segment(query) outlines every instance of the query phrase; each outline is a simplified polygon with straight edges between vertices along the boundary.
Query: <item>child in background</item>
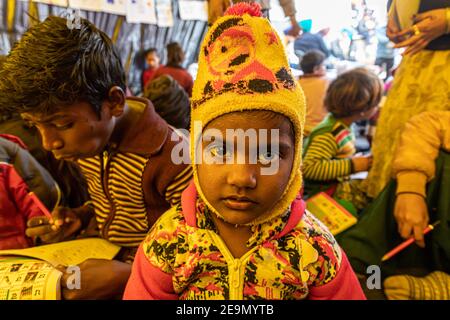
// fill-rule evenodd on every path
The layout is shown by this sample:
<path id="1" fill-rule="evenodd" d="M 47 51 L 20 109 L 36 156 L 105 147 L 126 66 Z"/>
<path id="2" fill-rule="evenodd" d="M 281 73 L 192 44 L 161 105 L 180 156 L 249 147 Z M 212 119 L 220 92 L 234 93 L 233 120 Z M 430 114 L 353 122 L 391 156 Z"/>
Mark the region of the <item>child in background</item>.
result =
<path id="1" fill-rule="evenodd" d="M 367 204 L 367 199 L 360 186 L 362 180 L 350 180 L 349 176 L 354 173 L 366 171 L 370 168 L 372 159 L 370 155 L 363 156 L 355 155 L 355 139 L 351 129 L 352 122 L 371 118 L 377 110 L 383 93 L 382 82 L 375 74 L 363 68 L 357 68 L 339 75 L 329 86 L 326 94 L 325 105 L 330 113 L 324 121 L 313 130 L 305 143 L 304 154 L 303 172 L 305 179 L 305 193 L 309 197 L 321 191 L 325 191 L 341 202 L 346 208 L 355 213 Z"/>
<path id="2" fill-rule="evenodd" d="M 258 4 L 240 3 L 229 8 L 224 16 L 216 21 L 207 34 L 200 49 L 199 70 L 193 92 L 191 128 L 200 127 L 191 134 L 191 155 L 194 161 L 194 181 L 182 194 L 182 204 L 167 211 L 157 222 L 139 248 L 125 293 L 126 299 L 365 299 L 360 286 L 344 254 L 328 230 L 306 210 L 300 194 L 302 179 L 300 171 L 305 104 L 302 92 L 291 73 L 281 41 L 267 19 L 262 18 Z M 254 139 L 240 148 L 238 140 L 254 132 Z"/>
<path id="3" fill-rule="evenodd" d="M 69 290 L 63 286 L 62 294 L 65 299 L 95 299 L 121 297 L 131 270 L 131 263 L 138 246 L 146 236 L 153 223 L 172 205 L 177 204 L 192 175 L 189 164 L 175 164 L 172 160 L 172 148 L 181 145 L 188 145 L 187 139 L 175 132 L 155 111 L 150 100 L 125 96 L 126 87 L 124 70 L 118 53 L 108 36 L 87 20 L 81 19 L 80 29 L 68 29 L 64 18 L 50 16 L 45 21 L 30 28 L 11 51 L 0 71 L 0 107 L 19 114 L 28 122 L 37 127 L 42 138 L 43 147 L 57 158 L 78 163 L 86 180 L 92 203 L 76 208 L 59 208 L 52 213 L 52 219 L 30 219 L 26 232 L 28 236 L 36 236 L 45 242 L 61 241 L 61 231 L 77 222 L 84 229 L 85 217 L 94 212 L 101 237 L 123 248 L 114 261 L 89 259 L 80 264 L 81 275 L 81 290 Z M 67 216 L 71 217 L 70 221 L 65 221 Z M 61 228 L 54 230 L 55 225 Z M 63 278 L 62 285 L 67 283 Z"/>
<path id="4" fill-rule="evenodd" d="M 306 103 L 306 113 L 304 135 L 308 136 L 314 127 L 318 125 L 325 118 L 328 113 L 324 105 L 324 100 L 329 81 L 326 77 L 326 72 L 324 62 L 326 58 L 324 54 L 317 50 L 313 50 L 306 53 L 302 58 L 300 62 L 300 67 L 304 74 L 298 79 L 305 95 Z"/>
<path id="5" fill-rule="evenodd" d="M 26 237 L 25 232 L 27 221 L 33 218 L 44 218 L 45 214 L 43 210 L 51 210 L 58 205 L 60 196 L 58 186 L 50 175 L 33 157 L 27 150 L 22 141 L 17 137 L 10 135 L 0 134 L 0 250 L 26 248 L 33 245 L 32 238 Z"/>
<path id="6" fill-rule="evenodd" d="M 148 82 L 153 78 L 154 74 L 159 67 L 160 65 L 160 59 L 158 55 L 157 51 L 155 48 L 151 48 L 147 50 L 146 50 L 144 54 L 146 63 L 148 67 L 143 73 L 142 76 L 142 88 L 144 89 Z"/>
<path id="7" fill-rule="evenodd" d="M 185 54 L 180 44 L 176 42 L 168 43 L 166 47 L 167 51 L 167 61 L 166 65 L 159 67 L 153 75 L 148 81 L 152 81 L 162 75 L 168 75 L 175 79 L 184 89 L 189 96 L 190 97 L 192 95 L 193 79 L 192 77 L 186 69 L 182 67 L 182 63 L 184 62 L 185 58 Z"/>

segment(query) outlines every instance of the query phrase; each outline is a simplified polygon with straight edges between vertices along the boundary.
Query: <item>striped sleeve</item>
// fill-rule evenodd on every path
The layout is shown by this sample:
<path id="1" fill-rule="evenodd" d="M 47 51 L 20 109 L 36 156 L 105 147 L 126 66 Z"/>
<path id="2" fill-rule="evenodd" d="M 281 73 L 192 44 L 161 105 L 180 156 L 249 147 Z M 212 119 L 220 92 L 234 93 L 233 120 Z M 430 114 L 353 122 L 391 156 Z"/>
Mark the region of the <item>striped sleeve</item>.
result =
<path id="1" fill-rule="evenodd" d="M 187 166 L 183 171 L 176 176 L 172 182 L 167 188 L 165 192 L 165 197 L 167 201 L 171 206 L 175 206 L 179 204 L 181 199 L 181 193 L 185 190 L 189 183 L 192 178 L 192 166 Z"/>
<path id="2" fill-rule="evenodd" d="M 324 134 L 315 136 L 311 142 L 304 158 L 303 167 L 303 174 L 306 179 L 320 181 L 327 181 L 336 179 L 339 177 L 350 175 L 352 170 L 351 159 L 334 159 L 338 151 L 334 136 L 330 133 L 326 133 Z"/>

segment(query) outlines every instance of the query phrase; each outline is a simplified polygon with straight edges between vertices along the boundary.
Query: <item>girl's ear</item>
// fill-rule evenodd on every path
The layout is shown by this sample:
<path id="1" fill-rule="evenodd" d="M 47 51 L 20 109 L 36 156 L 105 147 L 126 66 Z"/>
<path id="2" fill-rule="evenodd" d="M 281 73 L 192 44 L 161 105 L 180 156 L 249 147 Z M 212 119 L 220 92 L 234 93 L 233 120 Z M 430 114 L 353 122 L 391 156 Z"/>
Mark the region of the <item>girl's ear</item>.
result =
<path id="1" fill-rule="evenodd" d="M 126 97 L 124 91 L 118 86 L 114 86 L 110 88 L 108 95 L 108 100 L 110 108 L 111 115 L 115 117 L 119 117 L 123 114 L 125 106 Z"/>

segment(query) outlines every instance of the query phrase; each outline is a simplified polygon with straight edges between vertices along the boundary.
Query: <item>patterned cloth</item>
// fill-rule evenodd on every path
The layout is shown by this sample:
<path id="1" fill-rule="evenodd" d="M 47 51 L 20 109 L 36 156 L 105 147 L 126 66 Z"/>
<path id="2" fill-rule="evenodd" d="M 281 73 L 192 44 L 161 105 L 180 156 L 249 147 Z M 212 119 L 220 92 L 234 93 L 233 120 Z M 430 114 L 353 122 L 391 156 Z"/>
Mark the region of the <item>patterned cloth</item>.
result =
<path id="1" fill-rule="evenodd" d="M 305 210 L 304 202 L 298 199 L 285 214 L 271 221 L 252 228 L 253 235 L 247 243 L 249 251 L 240 258 L 234 258 L 217 232 L 211 219 L 212 213 L 197 195 L 195 187 L 192 183 L 183 193 L 182 206 L 175 207 L 164 214 L 154 226 L 146 239 L 139 249 L 124 297 L 126 299 L 300 299 L 310 298 L 331 299 L 365 299 L 360 286 L 343 252 L 331 234 L 315 217 Z"/>
<path id="2" fill-rule="evenodd" d="M 395 76 L 393 84 L 381 112 L 372 146 L 373 162 L 367 181 L 366 191 L 369 196 L 375 198 L 386 185 L 391 177 L 391 171 L 393 158 L 400 136 L 405 124 L 411 117 L 424 111 L 450 110 L 450 50 L 436 51 L 423 50 L 417 54 L 405 56 Z"/>

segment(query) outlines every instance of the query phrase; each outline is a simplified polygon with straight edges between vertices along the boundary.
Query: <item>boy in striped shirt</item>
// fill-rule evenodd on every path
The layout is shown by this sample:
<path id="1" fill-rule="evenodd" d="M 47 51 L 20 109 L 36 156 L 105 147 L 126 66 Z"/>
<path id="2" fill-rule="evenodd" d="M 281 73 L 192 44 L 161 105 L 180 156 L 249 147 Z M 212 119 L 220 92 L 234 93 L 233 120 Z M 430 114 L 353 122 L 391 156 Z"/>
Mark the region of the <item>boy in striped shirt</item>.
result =
<path id="1" fill-rule="evenodd" d="M 377 109 L 382 95 L 382 84 L 379 78 L 371 72 L 363 68 L 357 68 L 339 75 L 330 85 L 325 96 L 325 105 L 329 113 L 322 123 L 315 127 L 306 141 L 303 156 L 304 160 L 302 169 L 305 180 L 305 194 L 308 198 L 321 191 L 328 193 L 337 199 L 354 213 L 366 205 L 366 197 L 360 187 L 361 180 L 350 180 L 349 176 L 355 173 L 369 170 L 373 157 L 369 155 L 355 155 L 355 138 L 351 130 L 351 124 L 357 121 L 367 119 L 373 116 Z"/>
<path id="2" fill-rule="evenodd" d="M 188 184 L 192 174 L 189 164 L 172 161 L 172 151 L 188 145 L 187 138 L 168 125 L 155 111 L 149 100 L 135 97 L 126 97 L 126 84 L 125 73 L 118 53 L 108 36 L 85 19 L 81 19 L 80 28 L 71 29 L 66 26 L 66 19 L 52 16 L 28 30 L 10 53 L 0 72 L 0 105 L 17 113 L 39 130 L 44 148 L 52 152 L 56 158 L 78 163 L 87 182 L 91 203 L 78 208 L 59 208 L 52 212 L 52 219 L 42 218 L 28 220 L 27 236 L 38 237 L 43 243 L 68 240 L 68 230 L 83 230 L 94 215 L 101 237 L 123 248 L 114 261 L 89 259 L 79 265 L 81 273 L 81 290 L 70 290 L 66 288 L 67 273 L 62 281 L 62 294 L 64 299 L 96 299 L 117 297 L 122 294 L 131 269 L 130 264 L 139 245 L 153 224 L 170 206 L 179 203 L 181 193 Z"/>

